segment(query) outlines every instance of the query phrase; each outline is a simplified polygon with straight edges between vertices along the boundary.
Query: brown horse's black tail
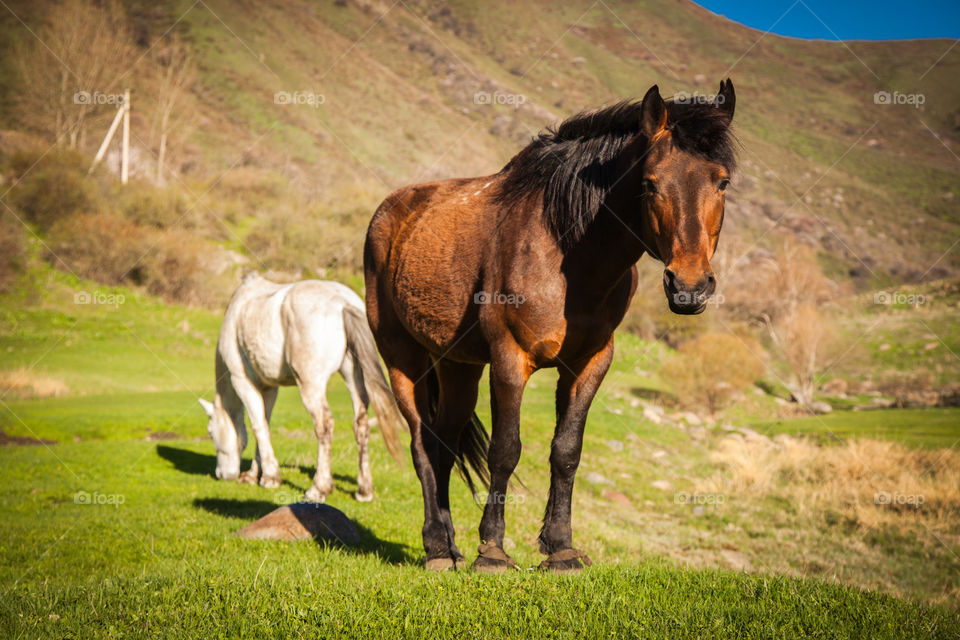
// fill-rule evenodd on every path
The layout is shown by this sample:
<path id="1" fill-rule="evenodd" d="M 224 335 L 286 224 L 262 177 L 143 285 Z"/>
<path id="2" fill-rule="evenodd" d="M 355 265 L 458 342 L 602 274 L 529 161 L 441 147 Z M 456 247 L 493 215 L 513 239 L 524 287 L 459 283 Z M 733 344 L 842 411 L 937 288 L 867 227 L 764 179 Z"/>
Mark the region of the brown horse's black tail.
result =
<path id="1" fill-rule="evenodd" d="M 468 486 L 472 494 L 476 496 L 477 492 L 472 473 L 475 474 L 484 488 L 489 488 L 490 480 L 488 466 L 489 435 L 479 417 L 474 413 L 469 422 L 460 435 L 458 449 L 455 453 L 455 461 L 458 471 Z M 429 400 L 429 420 L 431 424 L 437 415 L 439 400 L 439 381 L 436 373 L 432 368 L 427 375 L 427 385 Z"/>

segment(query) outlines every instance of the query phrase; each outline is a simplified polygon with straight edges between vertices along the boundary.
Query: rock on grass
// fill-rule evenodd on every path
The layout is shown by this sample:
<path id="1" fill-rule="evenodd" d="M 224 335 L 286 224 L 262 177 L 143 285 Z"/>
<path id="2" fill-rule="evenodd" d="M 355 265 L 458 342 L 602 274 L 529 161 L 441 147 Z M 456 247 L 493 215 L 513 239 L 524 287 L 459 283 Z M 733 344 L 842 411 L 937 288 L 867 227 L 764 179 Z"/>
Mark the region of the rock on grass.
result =
<path id="1" fill-rule="evenodd" d="M 271 539 L 289 541 L 311 539 L 324 540 L 345 545 L 356 545 L 360 540 L 357 529 L 347 516 L 337 509 L 328 505 L 308 502 L 300 502 L 278 508 L 234 533 L 236 536 L 255 539 Z"/>

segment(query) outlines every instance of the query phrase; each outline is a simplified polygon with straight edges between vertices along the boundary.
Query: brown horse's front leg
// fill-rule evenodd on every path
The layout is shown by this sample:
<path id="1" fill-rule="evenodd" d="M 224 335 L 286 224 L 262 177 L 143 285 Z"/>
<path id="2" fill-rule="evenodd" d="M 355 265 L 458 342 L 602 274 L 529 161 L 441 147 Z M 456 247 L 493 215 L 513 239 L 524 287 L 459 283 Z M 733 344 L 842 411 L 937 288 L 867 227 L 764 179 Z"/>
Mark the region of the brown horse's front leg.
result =
<path id="1" fill-rule="evenodd" d="M 613 341 L 612 336 L 603 350 L 571 366 L 560 365 L 557 392 L 557 408 L 558 422 L 552 443 L 550 459 L 551 465 L 551 485 L 542 528 L 539 538 L 541 552 L 549 555 L 540 568 L 561 571 L 578 570 L 591 564 L 586 555 L 572 547 L 571 510 L 572 493 L 575 475 L 580 461 L 585 423 L 590 405 L 611 363 L 613 354 Z"/>
<path id="2" fill-rule="evenodd" d="M 519 432 L 520 407 L 523 391 L 531 372 L 526 354 L 515 345 L 510 348 L 495 351 L 490 372 L 492 416 L 493 422 L 488 458 L 490 474 L 490 487 L 479 530 L 481 541 L 479 556 L 474 563 L 474 569 L 480 571 L 503 571 L 510 568 L 516 568 L 516 562 L 502 551 L 505 528 L 504 514 L 508 481 L 518 464 L 521 452 L 521 442 Z"/>

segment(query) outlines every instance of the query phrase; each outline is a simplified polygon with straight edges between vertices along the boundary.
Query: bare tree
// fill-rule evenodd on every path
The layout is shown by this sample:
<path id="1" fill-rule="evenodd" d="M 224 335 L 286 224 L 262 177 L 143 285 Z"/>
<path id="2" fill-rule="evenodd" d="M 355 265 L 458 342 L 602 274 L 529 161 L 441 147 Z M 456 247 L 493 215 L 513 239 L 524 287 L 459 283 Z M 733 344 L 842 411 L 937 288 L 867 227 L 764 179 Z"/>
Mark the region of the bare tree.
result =
<path id="1" fill-rule="evenodd" d="M 196 70 L 190 48 L 174 36 L 166 43 L 154 47 L 151 51 L 154 63 L 149 83 L 145 90 L 148 96 L 151 127 L 151 140 L 158 148 L 156 174 L 156 182 L 160 184 L 164 183 L 164 166 L 171 136 L 177 131 L 183 137 L 185 128 L 190 119 L 185 99 L 196 77 Z"/>
<path id="2" fill-rule="evenodd" d="M 16 57 L 20 79 L 18 94 L 19 110 L 24 123 L 31 128 L 51 134 L 61 144 L 65 142 L 72 148 L 83 145 L 87 123 L 95 115 L 116 107 L 121 93 L 117 82 L 133 59 L 133 47 L 123 7 L 115 0 L 106 0 L 95 4 L 85 0 L 66 0 L 49 11 L 46 24 L 38 30 L 37 37 L 24 40 L 17 45 Z"/>
<path id="3" fill-rule="evenodd" d="M 827 349 L 833 335 L 832 326 L 825 315 L 812 305 L 806 304 L 797 307 L 791 312 L 780 316 L 770 331 L 775 338 L 794 374 L 796 386 L 791 390 L 797 402 L 805 406 L 811 406 L 816 388 L 817 374 L 823 366 Z"/>
<path id="4" fill-rule="evenodd" d="M 764 257 L 736 267 L 736 284 L 727 288 L 731 293 L 731 305 L 743 316 L 762 325 L 790 367 L 794 375 L 793 396 L 801 404 L 808 406 L 812 403 L 817 373 L 823 365 L 824 352 L 833 334 L 828 317 L 817 308 L 836 295 L 836 285 L 824 275 L 811 248 L 793 241 L 786 241 L 780 245 L 777 254 Z"/>

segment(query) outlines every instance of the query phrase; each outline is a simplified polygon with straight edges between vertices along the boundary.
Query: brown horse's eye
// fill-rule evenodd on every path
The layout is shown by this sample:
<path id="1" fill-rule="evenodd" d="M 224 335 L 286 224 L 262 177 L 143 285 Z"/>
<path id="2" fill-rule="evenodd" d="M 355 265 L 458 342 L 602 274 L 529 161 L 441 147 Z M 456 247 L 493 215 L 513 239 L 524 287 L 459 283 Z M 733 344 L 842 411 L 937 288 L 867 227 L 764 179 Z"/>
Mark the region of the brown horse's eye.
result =
<path id="1" fill-rule="evenodd" d="M 729 185 L 730 181 L 727 179 L 722 179 L 718 184 L 718 190 L 722 192 L 726 190 Z"/>
<path id="2" fill-rule="evenodd" d="M 643 195 L 651 195 L 657 193 L 657 187 L 654 181 L 650 179 L 645 179 L 642 181 Z"/>

